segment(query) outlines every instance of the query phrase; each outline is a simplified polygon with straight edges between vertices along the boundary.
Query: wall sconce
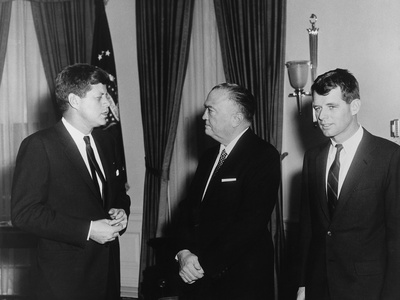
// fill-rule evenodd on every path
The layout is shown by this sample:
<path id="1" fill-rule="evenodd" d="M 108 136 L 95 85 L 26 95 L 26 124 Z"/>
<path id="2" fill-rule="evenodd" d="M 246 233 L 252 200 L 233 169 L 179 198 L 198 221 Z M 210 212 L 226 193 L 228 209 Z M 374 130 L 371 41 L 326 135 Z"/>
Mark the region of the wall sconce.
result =
<path id="1" fill-rule="evenodd" d="M 289 97 L 296 97 L 297 100 L 298 112 L 300 116 L 302 113 L 302 97 L 306 95 L 308 96 L 311 95 L 309 92 L 304 92 L 304 88 L 307 83 L 308 78 L 308 74 L 310 66 L 310 61 L 304 60 L 297 61 L 290 61 L 286 62 L 286 66 L 288 70 L 289 79 L 291 86 L 295 89 L 294 93 L 289 94 Z"/>

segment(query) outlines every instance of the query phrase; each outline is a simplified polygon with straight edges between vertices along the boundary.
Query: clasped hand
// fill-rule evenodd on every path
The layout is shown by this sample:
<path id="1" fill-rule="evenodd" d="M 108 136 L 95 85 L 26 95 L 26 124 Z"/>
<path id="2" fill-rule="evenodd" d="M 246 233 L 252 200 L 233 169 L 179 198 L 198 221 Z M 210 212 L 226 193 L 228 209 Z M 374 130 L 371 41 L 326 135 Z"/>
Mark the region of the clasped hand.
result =
<path id="1" fill-rule="evenodd" d="M 93 221 L 90 232 L 90 239 L 91 239 L 101 244 L 106 244 L 104 243 L 110 242 L 114 240 L 119 236 L 119 232 L 125 229 L 127 225 L 127 216 L 124 210 L 120 209 L 113 208 L 109 210 L 109 214 L 111 219 L 104 219 Z"/>
<path id="2" fill-rule="evenodd" d="M 182 279 L 185 283 L 191 284 L 195 282 L 196 280 L 201 279 L 204 275 L 204 271 L 201 266 L 200 264 L 197 256 L 189 251 L 190 250 L 183 250 L 178 253 L 178 260 L 180 265 L 180 269 L 179 274 Z"/>

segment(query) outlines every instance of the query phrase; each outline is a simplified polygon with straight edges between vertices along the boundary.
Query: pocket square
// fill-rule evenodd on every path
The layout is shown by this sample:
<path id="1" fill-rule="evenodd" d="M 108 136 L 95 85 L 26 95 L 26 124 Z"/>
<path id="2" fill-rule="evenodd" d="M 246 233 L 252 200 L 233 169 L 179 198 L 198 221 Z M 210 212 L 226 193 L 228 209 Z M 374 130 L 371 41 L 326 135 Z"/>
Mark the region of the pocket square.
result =
<path id="1" fill-rule="evenodd" d="M 236 178 L 225 178 L 221 179 L 221 182 L 231 182 L 236 181 Z"/>

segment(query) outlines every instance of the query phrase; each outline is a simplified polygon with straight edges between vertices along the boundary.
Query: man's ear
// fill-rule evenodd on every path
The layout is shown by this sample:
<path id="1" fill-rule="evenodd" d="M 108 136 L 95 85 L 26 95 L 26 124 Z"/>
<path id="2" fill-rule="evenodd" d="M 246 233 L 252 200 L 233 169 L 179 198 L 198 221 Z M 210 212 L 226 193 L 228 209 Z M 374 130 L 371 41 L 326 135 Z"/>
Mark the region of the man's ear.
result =
<path id="1" fill-rule="evenodd" d="M 355 99 L 350 103 L 350 107 L 352 114 L 352 115 L 356 115 L 359 111 L 361 107 L 361 100 L 359 99 Z"/>
<path id="2" fill-rule="evenodd" d="M 239 126 L 242 122 L 244 118 L 243 114 L 239 112 L 235 113 L 232 117 L 232 126 L 235 127 Z"/>
<path id="3" fill-rule="evenodd" d="M 79 106 L 80 102 L 80 97 L 72 93 L 71 92 L 68 96 L 68 101 L 71 107 L 76 109 Z"/>

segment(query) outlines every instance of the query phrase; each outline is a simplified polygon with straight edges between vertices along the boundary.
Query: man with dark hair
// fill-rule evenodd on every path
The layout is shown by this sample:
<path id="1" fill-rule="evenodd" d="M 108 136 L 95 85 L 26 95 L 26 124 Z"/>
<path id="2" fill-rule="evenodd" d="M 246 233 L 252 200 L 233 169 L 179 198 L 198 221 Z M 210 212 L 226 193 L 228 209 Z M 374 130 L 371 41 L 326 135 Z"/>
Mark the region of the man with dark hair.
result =
<path id="1" fill-rule="evenodd" d="M 361 106 L 358 83 L 355 77 L 345 69 L 335 69 L 319 76 L 312 85 L 313 105 L 320 129 L 330 140 L 306 152 L 303 167 L 301 209 L 301 272 L 300 287 L 297 299 L 316 300 L 332 299 L 345 300 L 377 300 L 400 299 L 400 289 L 398 285 L 400 273 L 400 147 L 396 144 L 371 134 L 358 124 L 357 115 Z"/>
<path id="2" fill-rule="evenodd" d="M 36 235 L 39 239 L 37 253 L 35 285 L 38 300 L 53 300 L 57 299 L 74 300 L 109 300 L 120 299 L 120 269 L 118 236 L 125 231 L 128 220 L 130 200 L 126 193 L 124 180 L 120 178 L 121 167 L 116 156 L 114 140 L 106 131 L 94 129 L 105 124 L 109 105 L 106 86 L 109 74 L 99 68 L 85 64 L 76 64 L 67 67 L 60 72 L 56 79 L 57 104 L 63 116 L 62 120 L 52 127 L 32 134 L 22 142 L 17 158 L 12 191 L 12 219 L 13 225 Z"/>
<path id="3" fill-rule="evenodd" d="M 280 178 L 280 157 L 278 151 L 270 144 L 255 135 L 250 128 L 256 105 L 254 97 L 246 89 L 235 84 L 224 83 L 213 88 L 204 103 L 205 109 L 203 117 L 205 124 L 205 133 L 221 144 L 216 147 L 209 149 L 201 159 L 186 200 L 182 204 L 182 220 L 179 227 L 180 237 L 177 258 L 180 267 L 179 274 L 188 291 L 185 299 L 200 299 L 204 300 L 223 299 L 246 299 L 251 300 L 274 299 L 274 253 L 271 235 L 268 229 L 268 223 L 276 201 Z"/>

